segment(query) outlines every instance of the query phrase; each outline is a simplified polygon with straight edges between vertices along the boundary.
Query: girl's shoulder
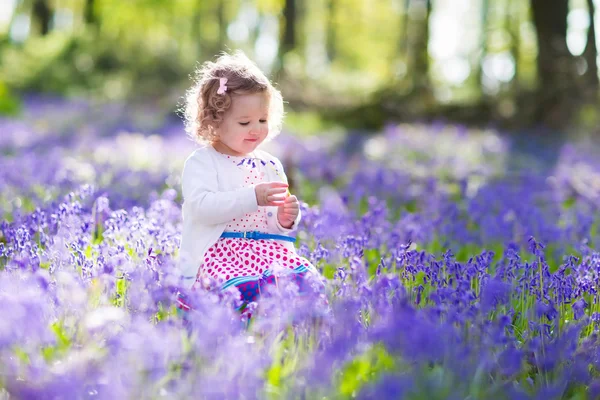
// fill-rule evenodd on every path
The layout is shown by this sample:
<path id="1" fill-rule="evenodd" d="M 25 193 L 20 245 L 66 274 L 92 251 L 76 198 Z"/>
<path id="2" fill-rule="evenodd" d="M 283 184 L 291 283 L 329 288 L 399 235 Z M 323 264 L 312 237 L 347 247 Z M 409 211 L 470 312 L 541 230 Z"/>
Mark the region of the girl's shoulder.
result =
<path id="1" fill-rule="evenodd" d="M 213 160 L 212 147 L 208 146 L 200 147 L 191 152 L 186 159 L 184 163 L 184 171 L 207 170 L 216 167 L 216 164 Z"/>
<path id="2" fill-rule="evenodd" d="M 212 160 L 213 156 L 213 148 L 210 146 L 203 146 L 196 149 L 190 153 L 186 159 L 186 163 L 190 162 L 208 162 Z"/>
<path id="3" fill-rule="evenodd" d="M 210 146 L 204 146 L 196 148 L 193 152 L 192 150 L 191 154 L 187 157 L 190 158 L 204 158 L 211 157 L 211 150 L 213 150 L 214 149 Z"/>

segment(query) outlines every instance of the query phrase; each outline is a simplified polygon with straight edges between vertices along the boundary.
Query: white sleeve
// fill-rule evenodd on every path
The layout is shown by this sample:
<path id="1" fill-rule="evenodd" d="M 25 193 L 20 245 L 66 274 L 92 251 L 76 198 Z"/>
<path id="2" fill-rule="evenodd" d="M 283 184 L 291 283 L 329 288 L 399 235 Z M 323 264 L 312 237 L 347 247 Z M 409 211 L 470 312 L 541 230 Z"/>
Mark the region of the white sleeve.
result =
<path id="1" fill-rule="evenodd" d="M 204 224 L 216 224 L 225 223 L 235 218 L 239 218 L 258 209 L 254 186 L 244 187 L 229 191 L 218 191 L 217 171 L 216 166 L 210 156 L 196 153 L 186 160 L 183 171 L 182 182 L 182 188 L 184 203 L 185 215 L 198 220 Z"/>

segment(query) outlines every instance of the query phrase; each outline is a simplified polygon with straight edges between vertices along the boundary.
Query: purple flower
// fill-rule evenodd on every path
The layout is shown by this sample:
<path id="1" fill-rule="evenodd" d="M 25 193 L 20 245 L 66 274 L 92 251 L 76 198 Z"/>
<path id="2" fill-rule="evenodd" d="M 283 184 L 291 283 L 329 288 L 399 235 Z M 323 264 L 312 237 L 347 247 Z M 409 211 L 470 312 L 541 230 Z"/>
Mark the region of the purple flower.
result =
<path id="1" fill-rule="evenodd" d="M 548 303 L 545 303 L 541 301 L 537 301 L 535 307 L 535 313 L 538 318 L 545 316 L 550 321 L 554 320 L 558 315 L 558 311 L 552 302 Z"/>
<path id="2" fill-rule="evenodd" d="M 573 303 L 572 306 L 573 311 L 575 320 L 579 320 L 581 317 L 585 315 L 585 310 L 588 306 L 587 302 L 582 298 Z"/>
<path id="3" fill-rule="evenodd" d="M 596 379 L 588 386 L 588 390 L 587 392 L 589 397 L 588 398 L 592 399 L 599 398 L 600 396 L 600 379 Z"/>
<path id="4" fill-rule="evenodd" d="M 497 306 L 507 304 L 510 298 L 511 285 L 498 279 L 488 279 L 481 289 L 481 297 L 480 301 L 483 312 L 487 312 L 497 307 Z"/>
<path id="5" fill-rule="evenodd" d="M 498 365 L 501 373 L 508 376 L 512 376 L 517 374 L 521 371 L 523 364 L 524 354 L 522 350 L 519 350 L 510 344 L 509 347 L 504 350 L 499 354 L 498 359 Z"/>
<path id="6" fill-rule="evenodd" d="M 397 399 L 406 398 L 413 389 L 414 391 L 414 383 L 410 377 L 399 375 L 401 376 L 391 375 L 386 375 L 374 383 L 372 383 L 362 390 L 356 399 L 375 399 L 379 398 L 386 399 L 396 398 Z"/>

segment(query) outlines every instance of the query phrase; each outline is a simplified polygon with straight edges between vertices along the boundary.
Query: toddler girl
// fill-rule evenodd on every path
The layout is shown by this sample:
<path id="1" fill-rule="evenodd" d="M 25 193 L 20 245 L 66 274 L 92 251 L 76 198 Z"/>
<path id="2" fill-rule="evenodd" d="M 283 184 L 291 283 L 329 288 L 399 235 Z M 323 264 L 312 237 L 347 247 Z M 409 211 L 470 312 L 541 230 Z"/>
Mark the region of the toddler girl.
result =
<path id="1" fill-rule="evenodd" d="M 221 55 L 216 61 L 204 63 L 198 72 L 196 83 L 187 94 L 185 110 L 186 132 L 203 146 L 187 157 L 182 175 L 183 205 L 183 228 L 180 255 L 181 274 L 187 288 L 208 287 L 210 282 L 215 282 L 221 290 L 233 287 L 238 289 L 244 306 L 257 299 L 265 284 L 273 283 L 280 274 L 292 276 L 301 286 L 306 274 L 312 274 L 321 279 L 316 270 L 307 260 L 297 254 L 289 233 L 295 230 L 301 218 L 298 199 L 288 191 L 287 179 L 280 160 L 259 148 L 264 141 L 271 139 L 280 132 L 283 115 L 283 99 L 258 67 L 241 52 Z M 186 311 L 189 307 L 180 296 L 178 306 Z"/>

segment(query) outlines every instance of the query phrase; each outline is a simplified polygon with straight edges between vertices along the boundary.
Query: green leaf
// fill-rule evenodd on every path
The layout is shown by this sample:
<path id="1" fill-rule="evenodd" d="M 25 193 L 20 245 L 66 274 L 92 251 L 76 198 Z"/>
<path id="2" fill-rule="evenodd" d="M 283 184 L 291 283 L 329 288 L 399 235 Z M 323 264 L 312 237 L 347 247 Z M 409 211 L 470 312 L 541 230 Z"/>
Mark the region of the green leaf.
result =
<path id="1" fill-rule="evenodd" d="M 418 285 L 423 285 L 425 284 L 425 280 L 426 274 L 424 271 L 419 271 L 415 276 L 415 283 Z"/>
<path id="2" fill-rule="evenodd" d="M 14 352 L 18 359 L 25 364 L 29 364 L 30 363 L 30 359 L 28 354 L 23 350 L 17 347 L 17 348 L 14 349 Z"/>
<path id="3" fill-rule="evenodd" d="M 325 264 L 323 267 L 322 273 L 325 278 L 329 279 L 333 279 L 334 276 L 337 269 L 337 267 L 331 264 Z"/>
<path id="4" fill-rule="evenodd" d="M 383 372 L 393 370 L 395 366 L 394 358 L 388 353 L 383 345 L 378 344 L 357 357 L 348 363 L 343 367 L 339 377 L 338 392 L 343 396 L 350 396 L 355 397 L 366 383 L 376 380 Z"/>

